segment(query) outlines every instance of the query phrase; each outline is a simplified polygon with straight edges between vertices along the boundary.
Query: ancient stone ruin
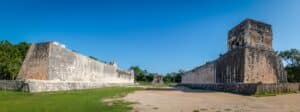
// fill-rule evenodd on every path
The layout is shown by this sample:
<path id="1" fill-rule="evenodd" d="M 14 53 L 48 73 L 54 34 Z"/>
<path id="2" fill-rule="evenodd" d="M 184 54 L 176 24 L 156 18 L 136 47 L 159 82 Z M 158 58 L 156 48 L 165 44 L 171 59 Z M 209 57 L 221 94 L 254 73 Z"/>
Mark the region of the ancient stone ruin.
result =
<path id="1" fill-rule="evenodd" d="M 105 63 L 77 53 L 65 48 L 65 45 L 60 44 L 56 42 L 48 42 L 42 43 L 32 44 L 30 48 L 24 61 L 16 81 L 1 81 L 2 89 L 19 90 L 34 92 L 52 91 L 81 89 L 94 88 L 104 87 L 111 86 L 116 86 L 129 85 L 134 84 L 134 75 L 133 71 L 127 71 L 119 69 L 116 63 Z"/>
<path id="2" fill-rule="evenodd" d="M 230 85 L 232 89 L 237 89 L 243 90 L 238 87 L 243 87 L 244 85 L 259 84 L 278 84 L 287 82 L 287 76 L 280 58 L 277 55 L 274 51 L 272 47 L 272 43 L 273 37 L 271 25 L 265 23 L 250 19 L 246 19 L 238 25 L 229 31 L 228 36 L 228 51 L 217 59 L 199 67 L 197 67 L 189 71 L 184 73 L 182 77 L 182 84 L 194 85 L 198 84 L 198 87 L 217 89 L 224 90 L 226 85 Z M 220 85 L 222 86 L 217 86 L 216 84 Z M 251 91 L 255 92 L 256 90 Z"/>
<path id="3" fill-rule="evenodd" d="M 163 78 L 163 76 L 159 75 L 154 75 L 153 77 L 152 84 L 163 84 L 164 83 Z"/>

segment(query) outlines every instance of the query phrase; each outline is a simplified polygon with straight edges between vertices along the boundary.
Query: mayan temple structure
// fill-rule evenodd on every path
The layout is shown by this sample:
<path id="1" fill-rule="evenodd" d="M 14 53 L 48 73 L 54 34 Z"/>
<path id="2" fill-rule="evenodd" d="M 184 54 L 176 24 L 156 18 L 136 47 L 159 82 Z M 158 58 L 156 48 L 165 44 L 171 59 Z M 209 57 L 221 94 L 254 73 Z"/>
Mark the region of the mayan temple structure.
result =
<path id="1" fill-rule="evenodd" d="M 259 84 L 270 84 L 287 83 L 287 76 L 280 58 L 277 55 L 274 51 L 272 47 L 272 42 L 273 38 L 272 29 L 271 25 L 265 23 L 250 19 L 246 19 L 238 25 L 231 29 L 228 34 L 228 51 L 217 59 L 199 67 L 197 67 L 185 73 L 182 77 L 182 84 Z"/>
<path id="2" fill-rule="evenodd" d="M 105 87 L 112 86 L 117 86 L 130 85 L 134 84 L 134 74 L 132 70 L 128 71 L 122 70 L 118 67 L 116 63 L 107 63 L 101 62 L 95 59 L 80 54 L 70 50 L 65 47 L 65 45 L 55 42 L 46 42 L 44 43 L 40 43 L 32 44 L 23 63 L 20 71 L 16 81 L 6 81 L 5 84 L 0 84 L 6 86 L 2 88 L 13 90 L 19 90 L 31 92 L 57 91 L 61 90 L 65 90 L 84 89 Z"/>

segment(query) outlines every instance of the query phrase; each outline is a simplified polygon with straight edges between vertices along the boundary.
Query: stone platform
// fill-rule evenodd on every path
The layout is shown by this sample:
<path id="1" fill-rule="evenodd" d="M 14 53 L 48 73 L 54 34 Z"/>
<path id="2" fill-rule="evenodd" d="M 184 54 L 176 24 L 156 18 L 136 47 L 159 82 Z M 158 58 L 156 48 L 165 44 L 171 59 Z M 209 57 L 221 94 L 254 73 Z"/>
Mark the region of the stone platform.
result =
<path id="1" fill-rule="evenodd" d="M 133 85 L 133 83 L 100 83 L 92 82 L 74 81 L 53 81 L 35 80 L 29 80 L 25 81 L 17 80 L 0 80 L 0 90 L 19 91 L 34 93 L 37 92 L 42 92 L 59 91 L 72 90 L 89 89 L 106 87 L 119 86 L 126 86 Z"/>
<path id="2" fill-rule="evenodd" d="M 226 84 L 222 83 L 216 84 L 186 84 L 182 83 L 175 86 L 184 86 L 193 89 L 214 90 L 212 91 L 221 91 L 235 93 L 248 95 L 261 94 L 270 94 L 287 93 L 295 93 L 300 92 L 300 83 L 287 83 L 269 84 L 259 84 L 255 83 L 249 84 Z"/>

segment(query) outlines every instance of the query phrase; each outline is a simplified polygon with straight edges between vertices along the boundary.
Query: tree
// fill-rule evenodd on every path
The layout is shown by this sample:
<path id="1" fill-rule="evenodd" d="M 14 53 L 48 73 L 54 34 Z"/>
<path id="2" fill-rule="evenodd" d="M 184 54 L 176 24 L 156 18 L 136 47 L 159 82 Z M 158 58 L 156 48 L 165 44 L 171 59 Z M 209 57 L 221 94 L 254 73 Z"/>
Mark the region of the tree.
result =
<path id="1" fill-rule="evenodd" d="M 285 68 L 288 74 L 288 81 L 291 82 L 300 82 L 300 51 L 297 49 L 291 49 L 289 50 L 283 51 L 279 53 L 279 56 L 283 59 L 286 64 Z"/>
<path id="2" fill-rule="evenodd" d="M 137 66 L 133 66 L 129 68 L 134 71 L 135 76 L 135 80 L 139 82 L 152 82 L 154 78 L 155 75 L 158 75 L 158 73 L 153 73 L 146 71 L 148 70 L 143 70 L 139 67 Z M 180 83 L 181 81 L 181 75 L 185 72 L 182 70 L 177 71 L 179 72 L 175 72 L 167 73 L 163 78 L 164 82 L 167 83 Z"/>
<path id="3" fill-rule="evenodd" d="M 154 75 L 156 75 L 156 73 L 150 73 L 146 70 L 142 70 L 140 67 L 136 66 L 133 66 L 129 68 L 132 69 L 134 72 L 135 76 L 135 80 L 139 82 L 152 82 Z"/>
<path id="4" fill-rule="evenodd" d="M 145 75 L 145 72 L 137 66 L 133 66 L 129 68 L 132 69 L 134 72 L 136 82 L 137 81 L 145 81 L 145 77 L 144 79 Z"/>
<path id="5" fill-rule="evenodd" d="M 2 41 L 0 41 L 0 79 L 3 79 L 12 80 L 16 78 L 22 63 L 25 58 L 27 51 L 29 48 L 30 44 L 23 42 L 16 45 L 14 45 L 8 41 L 6 40 Z"/>
<path id="6" fill-rule="evenodd" d="M 181 81 L 181 76 L 183 75 L 184 71 L 182 70 L 177 71 L 179 72 L 175 72 L 167 73 L 165 77 L 163 78 L 165 83 L 180 83 Z"/>
<path id="7" fill-rule="evenodd" d="M 173 82 L 173 78 L 171 74 L 172 73 L 167 73 L 163 78 L 164 83 L 169 83 Z"/>
<path id="8" fill-rule="evenodd" d="M 145 76 L 145 82 L 152 82 L 154 78 L 154 75 L 156 75 L 156 73 L 150 73 L 146 72 L 147 74 Z"/>
<path id="9" fill-rule="evenodd" d="M 28 50 L 30 46 L 30 44 L 25 42 L 22 42 L 14 46 L 19 50 L 20 54 L 21 52 L 20 56 L 21 54 L 21 59 L 24 60 L 26 56 Z"/>
<path id="10" fill-rule="evenodd" d="M 179 70 L 179 71 L 175 76 L 175 83 L 181 83 L 182 78 L 182 74 L 183 75 L 185 71 L 183 70 Z"/>

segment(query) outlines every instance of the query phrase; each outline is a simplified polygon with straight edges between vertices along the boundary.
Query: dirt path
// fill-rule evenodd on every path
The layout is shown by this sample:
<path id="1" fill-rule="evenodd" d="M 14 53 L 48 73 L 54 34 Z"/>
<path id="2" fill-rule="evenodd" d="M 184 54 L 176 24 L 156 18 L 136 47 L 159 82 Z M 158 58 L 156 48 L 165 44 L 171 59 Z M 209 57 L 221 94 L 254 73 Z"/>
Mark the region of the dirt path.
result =
<path id="1" fill-rule="evenodd" d="M 198 91 L 188 91 L 190 90 L 183 91 L 179 90 L 171 91 L 143 90 L 145 91 L 138 91 L 127 96 L 124 99 L 131 102 L 137 102 L 133 105 L 134 107 L 134 112 L 300 112 L 300 94 L 294 94 L 284 95 L 265 97 L 261 97 L 245 96 L 227 93 L 220 92 Z"/>

